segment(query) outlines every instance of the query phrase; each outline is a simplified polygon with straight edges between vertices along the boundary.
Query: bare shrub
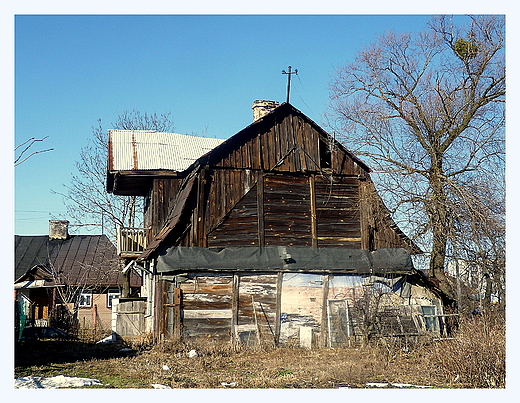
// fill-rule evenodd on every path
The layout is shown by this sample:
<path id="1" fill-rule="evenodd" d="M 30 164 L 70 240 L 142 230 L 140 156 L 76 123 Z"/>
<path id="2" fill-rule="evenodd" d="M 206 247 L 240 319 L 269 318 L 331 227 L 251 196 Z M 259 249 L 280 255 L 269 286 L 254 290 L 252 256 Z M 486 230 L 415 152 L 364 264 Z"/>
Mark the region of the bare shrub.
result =
<path id="1" fill-rule="evenodd" d="M 506 343 L 505 320 L 503 313 L 489 311 L 475 317 L 461 320 L 459 329 L 454 335 L 453 339 L 442 341 L 435 345 L 431 354 L 432 358 L 431 363 L 446 377 L 448 382 L 457 386 L 472 388 L 505 388 L 505 359 Z"/>
<path id="2" fill-rule="evenodd" d="M 143 351 L 150 350 L 154 346 L 154 342 L 153 333 L 146 332 L 138 336 L 130 337 L 125 338 L 125 343 L 130 347 L 135 350 L 139 351 Z"/>

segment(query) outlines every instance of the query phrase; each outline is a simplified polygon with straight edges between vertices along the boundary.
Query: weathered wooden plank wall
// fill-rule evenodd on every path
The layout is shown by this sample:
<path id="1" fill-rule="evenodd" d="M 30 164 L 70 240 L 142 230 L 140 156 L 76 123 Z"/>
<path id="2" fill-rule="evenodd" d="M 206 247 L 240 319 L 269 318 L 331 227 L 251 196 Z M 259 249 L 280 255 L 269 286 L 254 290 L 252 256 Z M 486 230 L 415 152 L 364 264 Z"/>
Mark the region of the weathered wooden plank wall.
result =
<path id="1" fill-rule="evenodd" d="M 232 315 L 233 281 L 233 275 L 225 275 L 214 274 L 210 275 L 198 275 L 193 278 L 187 280 L 181 284 L 183 296 L 183 332 L 184 336 L 193 337 L 204 337 L 221 340 L 229 340 L 232 333 L 231 321 Z"/>
<path id="2" fill-rule="evenodd" d="M 148 235 L 149 237 L 148 242 L 152 240 L 154 235 L 160 231 L 166 223 L 166 219 L 173 206 L 173 203 L 180 187 L 182 183 L 182 179 L 175 178 L 171 179 L 154 179 L 149 200 L 150 205 L 145 208 L 144 217 L 145 226 L 149 226 L 151 230 Z"/>
<path id="3" fill-rule="evenodd" d="M 316 177 L 316 216 L 318 236 L 318 247 L 343 247 L 357 249 L 361 249 L 361 231 L 359 201 L 359 182 L 358 178 L 342 177 L 334 179 L 330 178 Z"/>
<path id="4" fill-rule="evenodd" d="M 336 247 L 359 248 L 368 245 L 368 228 L 373 232 L 372 247 L 403 247 L 403 242 L 393 229 L 384 224 L 368 226 L 364 221 L 370 219 L 370 213 L 360 214 L 359 199 L 375 189 L 359 186 L 366 174 L 363 168 L 340 147 L 333 147 L 331 155 L 326 153 L 331 147 L 312 124 L 298 115 L 286 114 L 281 116 L 275 116 L 241 136 L 234 137 L 227 146 L 212 154 L 207 166 L 199 174 L 196 199 L 191 218 L 186 222 L 192 229 L 177 233 L 177 244 L 183 246 L 211 246 L 294 245 L 316 247 Z M 152 227 L 151 238 L 159 232 L 163 225 L 183 179 L 156 179 L 152 190 L 151 203 L 145 214 L 145 222 Z"/>
<path id="5" fill-rule="evenodd" d="M 299 344 L 300 327 L 313 328 L 316 342 L 323 346 L 344 347 L 351 344 L 346 336 L 351 336 L 354 342 L 363 340 L 367 332 L 367 314 L 372 327 L 369 331 L 378 336 L 413 336 L 419 332 L 421 311 L 420 304 L 435 304 L 435 296 L 419 288 L 406 305 L 398 294 L 392 291 L 392 285 L 399 277 L 393 280 L 361 275 L 335 275 L 299 273 L 282 273 L 236 274 L 200 273 L 190 278 L 184 279 L 179 289 L 173 289 L 174 282 L 162 287 L 166 294 L 162 327 L 166 336 L 174 338 L 181 334 L 179 324 L 182 316 L 182 336 L 225 341 L 240 340 L 246 343 L 261 343 Z M 175 293 L 182 296 L 182 302 L 169 297 Z M 178 306 L 182 307 L 182 314 L 175 311 Z"/>
<path id="6" fill-rule="evenodd" d="M 312 241 L 311 236 L 311 226 L 310 193 L 308 178 L 295 176 L 270 175 L 265 177 L 264 188 L 264 210 L 262 216 L 264 217 L 265 239 L 265 245 L 311 246 Z"/>
<path id="7" fill-rule="evenodd" d="M 229 245 L 242 246 L 258 246 L 258 220 L 257 197 L 257 188 L 255 184 L 255 174 L 245 171 L 232 172 L 228 170 L 224 171 L 215 171 L 215 175 L 219 178 L 213 183 L 220 184 L 210 190 L 206 217 L 208 230 L 207 241 L 208 246 L 225 246 Z M 233 186 L 226 186 L 230 180 L 238 180 Z"/>
<path id="8" fill-rule="evenodd" d="M 257 338 L 263 342 L 272 343 L 276 343 L 277 301 L 276 296 L 277 278 L 277 274 L 265 274 L 261 275 L 239 275 L 238 299 L 237 332 L 243 331 L 245 335 L 250 337 L 249 342 L 256 341 Z M 242 340 L 246 337 L 237 334 Z"/>
<path id="9" fill-rule="evenodd" d="M 116 333 L 122 337 L 132 337 L 141 335 L 145 330 L 144 316 L 146 309 L 146 301 L 122 301 L 117 304 L 117 310 Z"/>
<path id="10" fill-rule="evenodd" d="M 405 241 L 406 237 L 391 218 L 388 210 L 377 192 L 373 183 L 370 179 L 360 183 L 360 208 L 360 224 L 364 231 L 363 238 L 363 248 L 374 250 L 382 248 L 405 248 L 420 253 L 417 247 L 411 247 L 410 243 Z"/>

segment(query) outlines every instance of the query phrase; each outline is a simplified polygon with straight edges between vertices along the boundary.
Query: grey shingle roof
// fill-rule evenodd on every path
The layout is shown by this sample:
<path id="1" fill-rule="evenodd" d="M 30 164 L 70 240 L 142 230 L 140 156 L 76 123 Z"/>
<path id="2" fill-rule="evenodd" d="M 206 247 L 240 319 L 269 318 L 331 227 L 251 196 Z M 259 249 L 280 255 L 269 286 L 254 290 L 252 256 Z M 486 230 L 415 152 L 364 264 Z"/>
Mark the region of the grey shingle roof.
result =
<path id="1" fill-rule="evenodd" d="M 62 280 L 57 283 L 94 285 L 113 286 L 122 285 L 123 279 L 115 246 L 110 241 L 105 235 L 72 235 L 65 240 L 51 239 L 47 236 L 19 236 L 15 235 L 15 281 L 36 266 L 45 267 L 47 271 L 56 273 Z M 138 278 L 133 278 L 131 286 L 139 286 Z"/>

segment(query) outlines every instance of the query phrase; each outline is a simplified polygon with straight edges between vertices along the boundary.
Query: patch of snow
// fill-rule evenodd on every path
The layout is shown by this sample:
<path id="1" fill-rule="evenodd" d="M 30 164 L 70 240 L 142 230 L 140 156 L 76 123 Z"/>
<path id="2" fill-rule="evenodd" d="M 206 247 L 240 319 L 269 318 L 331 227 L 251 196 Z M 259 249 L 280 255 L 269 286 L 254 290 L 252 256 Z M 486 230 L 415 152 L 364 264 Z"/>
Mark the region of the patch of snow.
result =
<path id="1" fill-rule="evenodd" d="M 406 383 L 366 383 L 365 385 L 368 387 L 384 388 L 389 386 L 399 388 L 430 388 L 433 386 L 427 386 L 410 384 Z"/>
<path id="2" fill-rule="evenodd" d="M 366 386 L 371 387 L 383 388 L 388 386 L 390 384 L 386 383 L 366 383 Z"/>
<path id="3" fill-rule="evenodd" d="M 97 342 L 96 344 L 100 344 L 115 343 L 117 340 L 116 334 L 114 333 L 111 334 L 111 335 Z"/>
<path id="4" fill-rule="evenodd" d="M 53 389 L 69 387 L 81 387 L 95 385 L 102 386 L 102 384 L 99 380 L 87 378 L 71 377 L 60 375 L 52 377 L 46 378 L 29 376 L 15 379 L 14 389 Z"/>
<path id="5" fill-rule="evenodd" d="M 168 386 L 160 384 L 151 384 L 151 386 L 155 389 L 173 389 L 169 386 Z"/>
<path id="6" fill-rule="evenodd" d="M 224 387 L 237 387 L 238 385 L 238 383 L 236 382 L 231 382 L 229 383 L 225 382 L 221 382 L 221 385 Z"/>

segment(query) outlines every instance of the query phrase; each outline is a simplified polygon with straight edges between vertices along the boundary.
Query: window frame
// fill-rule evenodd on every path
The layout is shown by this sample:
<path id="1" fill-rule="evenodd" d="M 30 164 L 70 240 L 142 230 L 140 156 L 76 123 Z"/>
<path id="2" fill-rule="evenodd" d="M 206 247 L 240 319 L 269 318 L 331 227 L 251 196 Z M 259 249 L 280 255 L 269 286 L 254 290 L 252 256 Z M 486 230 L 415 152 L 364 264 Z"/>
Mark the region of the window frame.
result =
<path id="1" fill-rule="evenodd" d="M 112 300 L 115 298 L 119 298 L 121 297 L 121 293 L 120 289 L 116 288 L 111 288 L 110 290 L 109 288 L 106 294 L 106 307 L 110 309 L 112 309 L 113 303 L 112 305 Z"/>
<path id="2" fill-rule="evenodd" d="M 438 314 L 438 307 L 435 305 L 421 305 L 421 310 L 424 320 L 425 330 L 429 332 L 440 332 L 440 324 Z M 433 314 L 425 312 L 425 307 L 427 311 L 433 308 Z"/>
<path id="3" fill-rule="evenodd" d="M 84 290 L 80 292 L 78 300 L 78 307 L 81 309 L 89 309 L 93 307 L 93 294 L 92 290 Z M 87 301 L 89 302 L 85 303 L 82 302 L 85 297 L 86 302 Z"/>

